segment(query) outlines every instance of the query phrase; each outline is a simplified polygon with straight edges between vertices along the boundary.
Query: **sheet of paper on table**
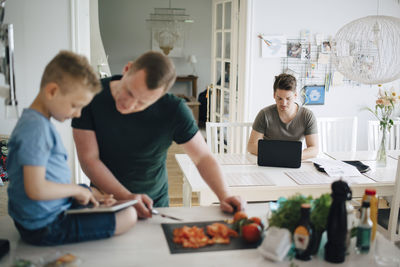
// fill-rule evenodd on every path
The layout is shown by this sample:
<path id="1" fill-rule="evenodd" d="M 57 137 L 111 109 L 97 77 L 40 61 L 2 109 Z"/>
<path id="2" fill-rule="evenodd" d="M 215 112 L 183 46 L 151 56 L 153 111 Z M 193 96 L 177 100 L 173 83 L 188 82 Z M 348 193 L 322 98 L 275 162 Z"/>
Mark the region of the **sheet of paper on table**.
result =
<path id="1" fill-rule="evenodd" d="M 234 172 L 236 173 L 225 173 L 224 172 L 225 180 L 230 187 L 241 186 L 271 186 L 275 185 L 272 181 L 265 173 L 261 172 L 254 172 L 238 173 Z"/>
<path id="2" fill-rule="evenodd" d="M 284 173 L 289 176 L 295 182 L 300 185 L 311 185 L 326 184 L 330 184 L 335 181 L 341 179 L 349 184 L 373 183 L 374 181 L 360 174 L 360 176 L 342 177 L 331 177 L 326 174 L 321 172 L 311 171 L 303 171 L 298 170 L 294 171 L 288 171 Z"/>
<path id="3" fill-rule="evenodd" d="M 346 177 L 357 176 L 361 176 L 361 174 L 357 169 L 357 168 L 351 165 L 338 160 L 329 159 L 321 158 L 313 158 L 309 160 L 319 165 L 324 168 L 325 171 L 329 176 L 334 177 Z"/>
<path id="4" fill-rule="evenodd" d="M 257 162 L 257 158 L 255 155 L 247 154 L 217 154 L 215 155 L 214 155 L 219 164 L 224 165 L 255 165 Z"/>

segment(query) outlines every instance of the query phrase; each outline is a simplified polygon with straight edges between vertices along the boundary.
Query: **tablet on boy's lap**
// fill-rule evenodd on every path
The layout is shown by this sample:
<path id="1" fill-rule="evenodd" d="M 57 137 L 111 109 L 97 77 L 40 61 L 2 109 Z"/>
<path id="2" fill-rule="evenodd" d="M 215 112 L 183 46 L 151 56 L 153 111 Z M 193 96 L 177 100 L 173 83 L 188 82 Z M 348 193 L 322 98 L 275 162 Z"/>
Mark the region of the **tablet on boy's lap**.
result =
<path id="1" fill-rule="evenodd" d="M 259 166 L 281 167 L 294 168 L 299 168 L 301 165 L 302 147 L 302 143 L 299 141 L 268 140 L 267 140 L 262 139 L 258 141 L 258 153 L 257 162 Z"/>
<path id="2" fill-rule="evenodd" d="M 96 207 L 81 206 L 81 207 L 69 209 L 65 211 L 65 214 L 89 213 L 98 213 L 111 212 L 115 212 L 135 204 L 139 201 L 136 200 L 120 200 L 111 206 L 100 205 Z"/>

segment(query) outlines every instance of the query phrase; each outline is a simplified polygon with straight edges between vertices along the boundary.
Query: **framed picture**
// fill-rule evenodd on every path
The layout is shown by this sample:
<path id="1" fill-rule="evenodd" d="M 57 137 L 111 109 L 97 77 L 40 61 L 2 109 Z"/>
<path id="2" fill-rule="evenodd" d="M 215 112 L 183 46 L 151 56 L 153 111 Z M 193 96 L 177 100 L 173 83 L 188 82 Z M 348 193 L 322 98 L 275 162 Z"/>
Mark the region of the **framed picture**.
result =
<path id="1" fill-rule="evenodd" d="M 321 52 L 324 53 L 331 53 L 331 45 L 330 41 L 325 41 L 322 43 Z"/>
<path id="2" fill-rule="evenodd" d="M 301 43 L 297 42 L 288 42 L 287 45 L 287 57 L 296 58 L 301 58 L 302 51 L 302 47 Z"/>
<path id="3" fill-rule="evenodd" d="M 304 104 L 307 105 L 324 105 L 325 99 L 325 86 L 323 85 L 315 85 L 311 86 L 304 86 Z"/>

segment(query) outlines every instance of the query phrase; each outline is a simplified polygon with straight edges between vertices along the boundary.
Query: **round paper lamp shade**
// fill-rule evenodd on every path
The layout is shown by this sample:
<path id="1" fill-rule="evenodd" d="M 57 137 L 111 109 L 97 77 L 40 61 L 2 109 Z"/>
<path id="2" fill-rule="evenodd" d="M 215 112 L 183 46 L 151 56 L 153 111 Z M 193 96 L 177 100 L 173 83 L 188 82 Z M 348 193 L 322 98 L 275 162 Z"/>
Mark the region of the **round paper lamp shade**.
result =
<path id="1" fill-rule="evenodd" d="M 342 27 L 335 36 L 333 50 L 333 61 L 338 71 L 351 80 L 366 84 L 378 84 L 390 82 L 400 78 L 400 19 L 388 16 L 368 16 L 351 22 Z"/>

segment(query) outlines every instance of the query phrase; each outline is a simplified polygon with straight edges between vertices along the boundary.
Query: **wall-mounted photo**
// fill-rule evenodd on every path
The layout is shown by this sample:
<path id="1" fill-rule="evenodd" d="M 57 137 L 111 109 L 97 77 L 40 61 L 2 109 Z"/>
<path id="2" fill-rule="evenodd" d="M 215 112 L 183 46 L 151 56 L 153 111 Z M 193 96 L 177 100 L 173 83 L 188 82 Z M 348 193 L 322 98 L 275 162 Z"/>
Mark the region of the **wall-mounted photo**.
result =
<path id="1" fill-rule="evenodd" d="M 302 48 L 302 47 L 301 43 L 297 42 L 288 42 L 287 45 L 287 55 L 288 57 L 297 58 L 301 58 Z"/>
<path id="2" fill-rule="evenodd" d="M 331 51 L 331 43 L 329 41 L 325 41 L 322 43 L 321 52 L 324 53 L 330 53 Z"/>
<path id="3" fill-rule="evenodd" d="M 323 85 L 314 85 L 312 86 L 304 86 L 303 90 L 304 96 L 303 94 L 304 100 L 304 105 L 324 105 L 325 99 L 325 86 Z"/>

